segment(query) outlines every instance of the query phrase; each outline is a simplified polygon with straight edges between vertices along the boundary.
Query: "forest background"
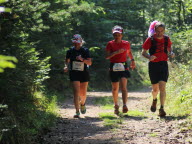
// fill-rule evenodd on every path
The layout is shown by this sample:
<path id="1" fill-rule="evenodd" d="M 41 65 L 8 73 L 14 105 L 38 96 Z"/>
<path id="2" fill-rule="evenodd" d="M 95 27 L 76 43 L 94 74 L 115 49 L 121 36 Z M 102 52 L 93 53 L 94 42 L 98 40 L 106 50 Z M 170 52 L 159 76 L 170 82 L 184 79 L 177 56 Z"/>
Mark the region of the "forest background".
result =
<path id="1" fill-rule="evenodd" d="M 175 114 L 182 115 L 187 115 L 191 120 L 192 97 L 191 93 L 192 77 L 192 62 L 191 58 L 192 46 L 192 0 L 93 0 L 9 0 L 11 1 L 0 0 L 1 6 L 4 10 L 0 14 L 0 142 L 15 143 L 26 143 L 32 141 L 35 135 L 42 133 L 52 125 L 57 117 L 57 109 L 58 101 L 66 97 L 71 93 L 68 75 L 63 73 L 64 61 L 66 52 L 71 46 L 71 38 L 76 33 L 81 34 L 86 42 L 85 47 L 89 48 L 94 64 L 90 67 L 91 79 L 89 87 L 89 91 L 103 90 L 106 91 L 111 89 L 110 82 L 108 76 L 108 66 L 109 62 L 104 58 L 105 47 L 108 41 L 113 39 L 111 32 L 112 26 L 119 25 L 124 28 L 124 40 L 128 40 L 131 44 L 132 51 L 136 62 L 137 68 L 131 72 L 132 77 L 128 83 L 129 90 L 137 89 L 141 87 L 150 85 L 147 70 L 147 61 L 141 55 L 142 44 L 147 37 L 148 27 L 153 20 L 157 20 L 166 24 L 166 34 L 169 35 L 173 43 L 173 50 L 176 54 L 176 59 L 170 59 L 169 65 L 170 67 L 170 79 L 167 86 L 168 90 L 168 97 L 171 99 L 174 95 L 174 100 L 171 101 Z"/>

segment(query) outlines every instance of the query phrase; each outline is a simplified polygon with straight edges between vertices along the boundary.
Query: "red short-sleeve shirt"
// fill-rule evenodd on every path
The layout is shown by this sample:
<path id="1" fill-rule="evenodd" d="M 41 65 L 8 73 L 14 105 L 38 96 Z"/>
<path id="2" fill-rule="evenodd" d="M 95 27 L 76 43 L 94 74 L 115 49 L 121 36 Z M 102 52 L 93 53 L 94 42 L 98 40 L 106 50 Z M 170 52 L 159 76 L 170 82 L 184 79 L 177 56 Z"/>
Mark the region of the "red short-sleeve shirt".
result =
<path id="1" fill-rule="evenodd" d="M 166 61 L 168 60 L 168 56 L 164 51 L 164 45 L 165 41 L 164 43 L 164 38 L 160 39 L 158 39 L 154 36 L 156 35 L 152 36 L 154 37 L 154 39 L 157 43 L 157 48 L 155 54 L 152 54 L 157 57 L 157 58 L 152 61 L 153 62 Z M 151 47 L 151 38 L 149 38 L 151 37 L 147 38 L 142 47 L 144 48 L 142 49 L 149 50 Z M 168 37 L 168 43 L 167 50 L 170 51 L 171 51 L 171 47 L 172 43 L 170 39 Z"/>
<path id="2" fill-rule="evenodd" d="M 113 40 L 111 41 L 109 41 L 106 47 L 106 51 L 110 51 L 111 53 L 118 50 L 123 48 L 127 50 L 126 51 L 120 54 L 118 54 L 110 58 L 110 62 L 113 63 L 115 63 L 126 62 L 127 58 L 127 54 L 130 50 L 130 43 L 127 41 L 122 40 L 121 43 L 117 43 Z"/>

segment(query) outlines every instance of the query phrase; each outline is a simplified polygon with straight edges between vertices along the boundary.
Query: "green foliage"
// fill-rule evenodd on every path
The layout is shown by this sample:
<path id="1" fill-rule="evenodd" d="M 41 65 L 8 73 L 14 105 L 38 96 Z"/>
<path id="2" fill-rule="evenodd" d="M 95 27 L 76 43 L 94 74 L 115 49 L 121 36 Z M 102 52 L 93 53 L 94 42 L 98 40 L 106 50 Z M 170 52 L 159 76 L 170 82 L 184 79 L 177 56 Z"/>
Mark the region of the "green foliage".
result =
<path id="1" fill-rule="evenodd" d="M 189 64 L 192 56 L 192 46 L 191 48 L 192 42 L 192 29 L 188 29 L 181 32 L 175 33 L 174 33 L 172 37 L 174 43 L 173 44 L 173 50 L 176 54 L 175 61 L 181 63 L 185 64 Z"/>
<path id="2" fill-rule="evenodd" d="M 14 68 L 17 66 L 12 62 L 17 62 L 17 59 L 14 57 L 8 56 L 0 55 L 0 73 L 4 72 L 4 69 L 7 68 Z"/>
<path id="3" fill-rule="evenodd" d="M 7 142 L 12 143 L 26 143 L 31 141 L 33 135 L 38 133 L 42 131 L 42 129 L 48 127 L 53 121 L 55 117 L 54 109 L 50 110 L 53 104 L 57 104 L 55 99 L 48 101 L 48 98 L 42 99 L 43 103 L 36 104 L 35 92 L 45 87 L 42 85 L 43 81 L 49 78 L 48 74 L 50 70 L 50 57 L 40 57 L 41 53 L 39 49 L 37 52 L 37 46 L 39 42 L 39 39 L 33 39 L 35 32 L 40 32 L 48 27 L 43 26 L 39 19 L 42 14 L 38 10 L 43 10 L 46 5 L 43 5 L 43 3 L 38 3 L 39 8 L 32 9 L 31 5 L 36 3 L 37 1 L 30 3 L 27 1 L 21 3 L 14 1 L 9 5 L 8 3 L 7 6 L 13 6 L 14 12 L 13 14 L 6 13 L 1 15 L 1 31 L 0 40 L 1 48 L 0 52 L 4 55 L 12 55 L 16 58 L 10 57 L 6 57 L 9 61 L 18 62 L 15 69 L 6 69 L 6 71 L 0 75 L 0 84 L 4 86 L 0 88 L 0 103 L 8 106 L 6 112 L 2 115 L 1 120 L 1 127 L 0 131 L 1 139 L 0 141 L 3 143 Z M 34 29 L 35 25 L 36 27 L 35 31 Z M 36 10 L 35 12 L 32 10 Z"/>
<path id="4" fill-rule="evenodd" d="M 57 115 L 56 112 L 57 108 L 56 104 L 57 98 L 53 95 L 49 95 L 49 97 L 47 97 L 42 93 L 37 91 L 34 95 L 33 102 L 29 103 L 24 102 L 20 103 L 19 107 L 17 108 L 19 111 L 15 113 L 16 112 L 12 112 L 9 110 L 7 105 L 0 105 L 0 114 L 1 112 L 0 121 L 0 142 L 3 143 L 9 142 L 14 144 L 19 143 L 23 143 L 30 142 L 34 137 L 37 134 L 48 128 L 49 126 L 53 124 Z M 21 109 L 22 107 L 22 113 L 21 111 L 20 107 Z"/>
<path id="5" fill-rule="evenodd" d="M 192 97 L 191 90 L 192 92 L 191 84 L 192 86 L 191 78 L 192 80 L 191 71 L 191 67 L 186 65 L 179 64 L 173 68 L 172 67 L 170 79 L 167 88 L 168 88 L 167 92 L 168 90 L 169 107 L 170 111 L 175 115 L 183 116 L 184 115 L 191 115 L 192 103 Z"/>
<path id="6" fill-rule="evenodd" d="M 13 11 L 9 8 L 4 7 L 0 6 L 0 13 L 5 12 L 11 12 Z M 3 3 L 7 2 L 9 0 L 0 0 L 0 4 Z"/>

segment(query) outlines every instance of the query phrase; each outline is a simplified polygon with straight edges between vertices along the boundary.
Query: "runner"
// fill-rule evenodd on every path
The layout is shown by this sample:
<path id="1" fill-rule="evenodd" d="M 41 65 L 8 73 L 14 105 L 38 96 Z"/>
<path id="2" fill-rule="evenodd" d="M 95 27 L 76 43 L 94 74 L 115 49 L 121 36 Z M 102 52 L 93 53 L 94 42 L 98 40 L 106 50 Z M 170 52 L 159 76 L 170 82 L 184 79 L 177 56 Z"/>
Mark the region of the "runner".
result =
<path id="1" fill-rule="evenodd" d="M 74 118 L 79 118 L 80 115 L 79 108 L 81 112 L 83 114 L 87 113 L 86 112 L 86 105 L 85 107 L 87 89 L 89 80 L 90 79 L 88 69 L 88 65 L 91 65 L 92 63 L 92 59 L 91 61 L 89 50 L 86 48 L 85 48 L 81 46 L 85 43 L 84 42 L 81 36 L 82 35 L 77 34 L 76 33 L 73 37 L 72 42 L 74 46 L 69 50 L 67 51 L 65 63 L 64 72 L 67 72 L 69 69 L 69 77 L 72 84 L 74 96 L 74 106 L 75 104 L 76 113 L 74 116 Z"/>
<path id="2" fill-rule="evenodd" d="M 128 56 L 131 60 L 131 68 L 133 69 L 135 68 L 135 64 L 132 53 L 130 47 L 130 43 L 127 41 L 122 40 L 123 34 L 123 28 L 120 26 L 115 26 L 114 28 L 113 26 L 112 32 L 114 39 L 114 40 L 108 42 L 108 43 L 106 47 L 106 59 L 108 59 L 110 60 L 110 64 L 109 73 L 112 84 L 112 92 L 114 104 L 114 113 L 118 115 L 119 113 L 118 94 L 119 88 L 119 84 L 121 89 L 122 94 L 123 106 L 122 111 L 123 113 L 127 113 L 128 112 L 127 103 L 128 96 L 127 85 L 127 81 L 130 76 L 129 68 L 128 67 L 127 62 L 127 58 Z"/>
<path id="3" fill-rule="evenodd" d="M 164 107 L 166 95 L 166 84 L 169 75 L 167 59 L 168 61 L 168 55 L 169 53 L 172 58 L 176 55 L 171 51 L 171 47 L 172 43 L 169 37 L 165 35 L 164 36 L 165 30 L 165 25 L 157 21 L 153 21 L 150 26 L 148 33 L 148 37 L 144 43 L 143 46 L 142 54 L 145 58 L 149 59 L 149 68 L 148 66 L 150 81 L 151 79 L 152 88 L 152 92 L 153 100 L 151 108 L 151 111 L 154 112 L 156 111 L 157 98 L 157 94 L 158 94 L 160 90 L 160 103 L 159 116 L 164 117 L 162 116 L 166 116 L 166 112 L 164 111 Z M 149 49 L 149 55 L 147 52 Z"/>

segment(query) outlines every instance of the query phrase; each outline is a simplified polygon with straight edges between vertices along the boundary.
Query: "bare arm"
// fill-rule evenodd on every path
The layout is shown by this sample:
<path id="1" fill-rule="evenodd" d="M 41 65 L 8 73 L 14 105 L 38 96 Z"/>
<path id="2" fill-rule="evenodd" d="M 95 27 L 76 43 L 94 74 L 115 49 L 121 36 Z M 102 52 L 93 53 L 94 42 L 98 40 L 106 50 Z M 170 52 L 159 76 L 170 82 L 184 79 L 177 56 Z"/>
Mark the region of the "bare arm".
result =
<path id="1" fill-rule="evenodd" d="M 67 72 L 68 70 L 68 64 L 70 63 L 70 59 L 66 59 L 64 65 L 64 72 Z"/>
<path id="2" fill-rule="evenodd" d="M 147 50 L 143 49 L 142 52 L 142 56 L 148 59 L 150 58 L 150 55 L 148 55 Z"/>
<path id="3" fill-rule="evenodd" d="M 124 52 L 125 50 L 126 52 L 126 50 L 122 48 L 123 49 L 120 49 L 116 51 L 112 52 L 108 51 L 106 51 L 106 56 L 105 57 L 106 59 L 110 59 L 112 57 L 116 55 Z"/>
<path id="4" fill-rule="evenodd" d="M 84 59 L 83 62 L 88 65 L 92 65 L 92 59 L 90 58 L 86 58 L 88 59 Z"/>
<path id="5" fill-rule="evenodd" d="M 127 54 L 131 61 L 131 62 L 130 66 L 132 70 L 136 68 L 136 66 L 132 53 L 130 49 Z"/>
<path id="6" fill-rule="evenodd" d="M 170 57 L 173 58 L 175 57 L 175 53 L 173 52 L 171 48 L 170 48 L 168 52 L 169 52 Z"/>
<path id="7" fill-rule="evenodd" d="M 130 49 L 127 53 L 129 58 L 130 58 L 131 61 L 133 58 L 133 56 L 131 51 Z"/>
<path id="8" fill-rule="evenodd" d="M 88 65 L 92 65 L 92 59 L 90 58 L 85 59 L 80 56 L 82 55 L 80 55 L 76 57 L 76 59 L 81 61 Z"/>
<path id="9" fill-rule="evenodd" d="M 148 61 L 152 61 L 157 58 L 157 57 L 153 55 L 151 57 L 147 52 L 147 50 L 143 49 L 142 52 L 142 56 L 148 59 L 150 60 Z"/>

